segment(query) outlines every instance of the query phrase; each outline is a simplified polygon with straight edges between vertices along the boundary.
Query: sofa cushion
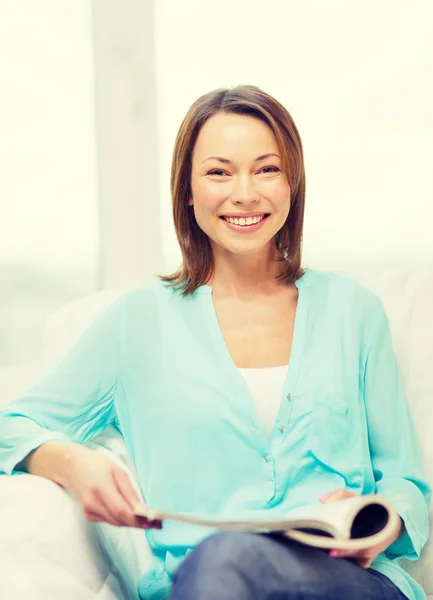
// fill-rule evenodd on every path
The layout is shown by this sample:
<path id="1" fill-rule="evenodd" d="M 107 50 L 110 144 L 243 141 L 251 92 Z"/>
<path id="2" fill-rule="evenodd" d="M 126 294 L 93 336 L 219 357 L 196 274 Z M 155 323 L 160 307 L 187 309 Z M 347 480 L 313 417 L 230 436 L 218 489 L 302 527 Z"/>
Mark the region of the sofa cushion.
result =
<path id="1" fill-rule="evenodd" d="M 0 475 L 0 528 L 1 532 L 0 561 L 2 572 L 0 586 L 2 600 L 15 600 L 19 598 L 60 598 L 64 600 L 138 600 L 137 584 L 141 573 L 147 568 L 149 553 L 143 539 L 145 535 L 143 531 L 116 527 L 106 524 L 88 522 L 82 515 L 78 503 L 61 487 L 49 480 L 32 475 L 23 474 L 11 477 Z M 141 550 L 138 554 L 136 549 L 139 543 Z"/>

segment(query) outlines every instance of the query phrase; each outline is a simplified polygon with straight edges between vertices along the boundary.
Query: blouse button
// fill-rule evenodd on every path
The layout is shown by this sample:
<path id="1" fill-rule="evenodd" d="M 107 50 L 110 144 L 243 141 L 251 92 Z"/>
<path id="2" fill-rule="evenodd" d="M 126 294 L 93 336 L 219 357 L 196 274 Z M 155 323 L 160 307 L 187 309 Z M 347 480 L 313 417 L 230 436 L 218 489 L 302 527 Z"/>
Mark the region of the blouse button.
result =
<path id="1" fill-rule="evenodd" d="M 282 433 L 284 431 L 284 427 L 281 425 L 280 424 L 279 429 Z"/>
<path id="2" fill-rule="evenodd" d="M 265 460 L 267 463 L 270 459 L 270 458 L 267 454 L 267 456 L 265 456 Z"/>
<path id="3" fill-rule="evenodd" d="M 291 399 L 291 395 L 289 392 L 287 395 L 287 399 L 291 400 L 289 399 Z"/>

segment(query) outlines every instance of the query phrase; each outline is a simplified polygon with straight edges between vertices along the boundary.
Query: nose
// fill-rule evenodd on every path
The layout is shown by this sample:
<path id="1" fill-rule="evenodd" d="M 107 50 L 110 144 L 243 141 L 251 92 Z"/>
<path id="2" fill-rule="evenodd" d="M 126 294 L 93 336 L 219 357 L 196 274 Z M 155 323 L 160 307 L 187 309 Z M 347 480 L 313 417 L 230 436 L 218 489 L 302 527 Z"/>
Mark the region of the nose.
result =
<path id="1" fill-rule="evenodd" d="M 233 193 L 231 198 L 232 202 L 236 205 L 241 205 L 248 206 L 258 202 L 259 200 L 259 196 L 255 188 L 254 183 L 249 177 L 245 178 L 239 178 L 234 182 L 234 186 Z"/>

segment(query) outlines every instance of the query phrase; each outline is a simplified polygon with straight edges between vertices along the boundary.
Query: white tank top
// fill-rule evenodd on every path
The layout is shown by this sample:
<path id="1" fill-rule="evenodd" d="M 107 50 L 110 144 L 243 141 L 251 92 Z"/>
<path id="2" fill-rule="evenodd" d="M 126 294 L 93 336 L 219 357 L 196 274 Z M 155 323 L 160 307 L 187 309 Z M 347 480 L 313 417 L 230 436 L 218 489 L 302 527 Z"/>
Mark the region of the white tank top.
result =
<path id="1" fill-rule="evenodd" d="M 280 406 L 282 391 L 288 368 L 288 364 L 283 366 L 266 368 L 239 368 L 240 373 L 242 374 L 249 388 L 254 399 L 259 417 L 262 422 L 264 430 L 268 438 L 270 438 Z"/>

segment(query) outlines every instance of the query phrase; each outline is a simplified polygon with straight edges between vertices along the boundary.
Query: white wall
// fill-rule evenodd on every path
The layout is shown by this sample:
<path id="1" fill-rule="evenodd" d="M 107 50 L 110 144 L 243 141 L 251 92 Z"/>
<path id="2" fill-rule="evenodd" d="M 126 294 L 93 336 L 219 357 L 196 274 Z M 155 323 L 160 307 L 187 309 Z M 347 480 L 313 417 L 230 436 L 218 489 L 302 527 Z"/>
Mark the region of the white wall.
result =
<path id="1" fill-rule="evenodd" d="M 1 210 L 0 231 L 0 262 L 22 261 L 34 268 L 76 266 L 80 261 L 95 268 L 99 243 L 98 218 L 98 193 L 95 142 L 93 50 L 91 12 L 86 0 L 38 0 L 3 0 L 0 4 L 0 204 Z"/>
<path id="2" fill-rule="evenodd" d="M 92 22 L 91 8 L 86 0 L 1 0 L 0 5 L 0 365 L 29 361 L 40 356 L 40 336 L 47 314 L 62 304 L 96 290 L 99 256 L 99 208 L 96 152 Z"/>
<path id="3" fill-rule="evenodd" d="M 286 106 L 296 122 L 304 144 L 307 178 L 306 213 L 304 235 L 304 264 L 309 265 L 325 260 L 380 260 L 384 262 L 431 260 L 433 255 L 433 3 L 429 0 L 365 0 L 360 2 L 341 0 L 276 0 L 264 4 L 263 0 L 205 2 L 201 0 L 157 0 L 155 20 L 160 171 L 164 253 L 169 268 L 176 266 L 180 258 L 171 221 L 169 189 L 169 170 L 174 139 L 182 118 L 194 100 L 211 89 L 245 83 L 255 84 L 276 97 Z"/>

